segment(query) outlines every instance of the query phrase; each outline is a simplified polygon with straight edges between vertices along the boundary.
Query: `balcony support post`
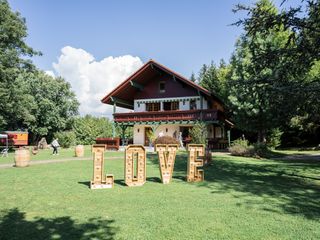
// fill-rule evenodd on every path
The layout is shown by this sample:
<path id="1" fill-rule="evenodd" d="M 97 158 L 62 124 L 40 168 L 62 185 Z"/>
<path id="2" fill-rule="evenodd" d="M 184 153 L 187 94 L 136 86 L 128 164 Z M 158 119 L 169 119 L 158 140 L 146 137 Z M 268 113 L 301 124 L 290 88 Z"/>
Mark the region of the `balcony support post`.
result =
<path id="1" fill-rule="evenodd" d="M 115 124 L 116 124 L 114 120 L 113 119 L 112 129 L 112 133 L 113 139 L 115 137 L 116 133 L 116 128 Z M 116 112 L 116 102 L 114 102 L 113 109 L 113 114 L 117 113 Z"/>
<path id="2" fill-rule="evenodd" d="M 201 109 L 200 114 L 200 119 L 202 122 L 203 118 L 203 111 L 202 113 L 203 107 L 203 96 L 202 96 L 200 91 L 198 89 L 198 94 L 200 98 L 200 111 Z"/>

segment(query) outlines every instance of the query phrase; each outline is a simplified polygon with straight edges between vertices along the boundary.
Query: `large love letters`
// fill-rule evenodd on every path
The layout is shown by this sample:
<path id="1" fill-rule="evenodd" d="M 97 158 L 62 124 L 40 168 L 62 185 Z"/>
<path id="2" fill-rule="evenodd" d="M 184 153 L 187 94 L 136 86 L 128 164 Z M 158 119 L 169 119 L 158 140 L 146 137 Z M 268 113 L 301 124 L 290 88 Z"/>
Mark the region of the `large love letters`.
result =
<path id="1" fill-rule="evenodd" d="M 142 186 L 146 181 L 146 149 L 141 145 L 129 145 L 125 151 L 125 163 L 124 167 L 125 183 L 128 186 Z M 90 189 L 112 188 L 114 184 L 114 176 L 110 174 L 104 175 L 104 157 L 105 145 L 100 144 L 92 145 L 93 159 L 94 164 L 93 179 L 90 183 Z M 169 184 L 172 178 L 177 149 L 179 148 L 177 144 L 157 144 L 156 149 L 159 159 L 159 164 L 161 179 L 163 184 Z M 198 182 L 204 180 L 204 171 L 198 168 L 203 166 L 203 159 L 205 152 L 205 147 L 201 144 L 190 144 L 186 147 L 189 153 L 188 156 L 187 179 L 188 182 Z"/>
<path id="2" fill-rule="evenodd" d="M 130 145 L 126 148 L 125 155 L 125 181 L 126 185 L 131 186 L 142 186 L 146 181 L 146 153 L 145 148 L 141 145 Z"/>
<path id="3" fill-rule="evenodd" d="M 202 169 L 198 169 L 198 168 L 203 166 L 203 159 L 205 151 L 205 149 L 204 145 L 200 144 L 188 144 L 187 149 L 189 152 L 188 162 L 187 175 L 187 181 L 190 182 L 196 182 L 203 181 L 204 179 L 204 172 Z"/>
<path id="4" fill-rule="evenodd" d="M 176 155 L 176 153 L 178 149 L 178 145 L 176 144 L 157 144 L 156 147 L 156 151 L 158 154 L 161 179 L 163 184 L 167 184 L 171 182 Z"/>
<path id="5" fill-rule="evenodd" d="M 114 176 L 111 174 L 104 175 L 104 157 L 105 145 L 101 144 L 97 144 L 92 146 L 93 158 L 94 165 L 93 168 L 93 179 L 90 183 L 90 187 L 91 189 L 112 188 L 114 184 Z"/>

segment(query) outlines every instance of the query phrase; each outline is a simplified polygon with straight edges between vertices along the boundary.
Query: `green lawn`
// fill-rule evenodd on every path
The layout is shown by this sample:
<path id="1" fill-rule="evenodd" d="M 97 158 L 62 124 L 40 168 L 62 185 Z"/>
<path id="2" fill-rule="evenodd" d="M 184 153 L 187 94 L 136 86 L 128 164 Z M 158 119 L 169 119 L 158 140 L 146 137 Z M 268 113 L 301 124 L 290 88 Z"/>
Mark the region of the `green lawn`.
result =
<path id="1" fill-rule="evenodd" d="M 147 165 L 147 183 L 141 187 L 125 187 L 123 180 L 123 153 L 112 153 L 120 158 L 106 161 L 106 172 L 115 174 L 115 185 L 114 189 L 91 190 L 87 187 L 92 176 L 92 161 L 75 161 L 37 165 L 26 168 L 18 168 L 0 169 L 0 239 L 148 239 L 320 239 L 320 162 L 316 160 L 275 160 L 255 159 L 226 156 L 216 157 L 212 166 L 205 168 L 205 183 L 189 183 L 185 182 L 186 170 L 186 152 L 179 153 L 176 161 L 173 182 L 168 185 L 161 185 L 156 154 L 148 154 Z"/>

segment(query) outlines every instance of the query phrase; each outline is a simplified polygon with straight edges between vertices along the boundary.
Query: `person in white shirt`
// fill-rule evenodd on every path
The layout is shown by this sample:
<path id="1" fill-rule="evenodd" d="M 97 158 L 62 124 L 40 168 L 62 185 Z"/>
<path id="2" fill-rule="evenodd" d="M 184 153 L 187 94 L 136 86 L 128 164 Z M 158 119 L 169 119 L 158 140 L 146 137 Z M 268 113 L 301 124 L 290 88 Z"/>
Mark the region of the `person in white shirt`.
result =
<path id="1" fill-rule="evenodd" d="M 53 155 L 56 154 L 58 155 L 58 147 L 60 147 L 59 142 L 58 144 L 58 139 L 57 138 L 53 140 L 51 144 L 51 145 L 53 148 Z"/>

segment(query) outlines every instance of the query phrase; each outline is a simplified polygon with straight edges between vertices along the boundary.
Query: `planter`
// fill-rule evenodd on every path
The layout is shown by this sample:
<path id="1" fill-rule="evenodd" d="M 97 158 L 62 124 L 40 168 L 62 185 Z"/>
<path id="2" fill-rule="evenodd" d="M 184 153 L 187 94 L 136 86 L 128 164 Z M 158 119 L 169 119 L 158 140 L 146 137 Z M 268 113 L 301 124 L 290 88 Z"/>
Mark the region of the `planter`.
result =
<path id="1" fill-rule="evenodd" d="M 75 156 L 78 157 L 83 157 L 84 155 L 84 146 L 82 145 L 77 145 L 75 148 Z"/>
<path id="2" fill-rule="evenodd" d="M 29 166 L 30 160 L 30 151 L 27 149 L 19 149 L 15 151 L 15 166 L 18 167 L 25 167 Z"/>

